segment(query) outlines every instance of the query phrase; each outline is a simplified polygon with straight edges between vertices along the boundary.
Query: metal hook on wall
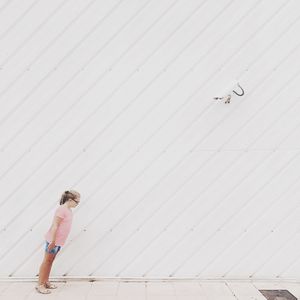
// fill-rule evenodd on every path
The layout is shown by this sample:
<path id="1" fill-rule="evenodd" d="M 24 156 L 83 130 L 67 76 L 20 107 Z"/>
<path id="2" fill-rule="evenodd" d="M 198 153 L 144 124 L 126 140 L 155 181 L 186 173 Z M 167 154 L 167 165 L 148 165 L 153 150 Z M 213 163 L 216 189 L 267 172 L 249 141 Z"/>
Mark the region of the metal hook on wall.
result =
<path id="1" fill-rule="evenodd" d="M 237 85 L 241 90 L 243 92 L 240 94 L 233 90 L 232 92 L 234 93 L 238 96 L 243 96 L 245 94 L 244 90 L 240 85 L 238 82 Z"/>

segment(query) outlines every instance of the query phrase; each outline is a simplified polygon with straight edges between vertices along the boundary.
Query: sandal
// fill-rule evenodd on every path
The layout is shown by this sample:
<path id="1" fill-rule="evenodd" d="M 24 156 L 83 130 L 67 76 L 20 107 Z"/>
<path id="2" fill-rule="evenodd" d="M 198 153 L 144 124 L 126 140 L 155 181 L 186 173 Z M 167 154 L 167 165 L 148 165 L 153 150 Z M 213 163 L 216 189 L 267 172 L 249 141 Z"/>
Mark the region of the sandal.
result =
<path id="1" fill-rule="evenodd" d="M 37 292 L 44 294 L 50 294 L 51 292 L 50 290 L 46 289 L 44 285 L 42 284 L 43 285 L 38 285 L 34 288 L 38 291 Z"/>
<path id="2" fill-rule="evenodd" d="M 56 289 L 57 287 L 57 286 L 49 282 L 46 282 L 45 285 L 46 288 L 51 289 Z"/>

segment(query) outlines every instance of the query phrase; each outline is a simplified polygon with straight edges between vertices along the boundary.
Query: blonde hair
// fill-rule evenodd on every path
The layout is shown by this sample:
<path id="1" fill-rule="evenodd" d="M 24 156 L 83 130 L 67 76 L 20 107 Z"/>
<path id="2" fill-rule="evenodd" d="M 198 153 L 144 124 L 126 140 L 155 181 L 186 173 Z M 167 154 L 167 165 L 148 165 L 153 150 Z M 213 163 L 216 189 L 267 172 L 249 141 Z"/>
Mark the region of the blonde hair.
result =
<path id="1" fill-rule="evenodd" d="M 74 190 L 68 190 L 64 192 L 61 197 L 60 201 L 60 205 L 62 205 L 67 201 L 70 199 L 74 200 L 75 199 L 80 197 L 80 193 Z"/>

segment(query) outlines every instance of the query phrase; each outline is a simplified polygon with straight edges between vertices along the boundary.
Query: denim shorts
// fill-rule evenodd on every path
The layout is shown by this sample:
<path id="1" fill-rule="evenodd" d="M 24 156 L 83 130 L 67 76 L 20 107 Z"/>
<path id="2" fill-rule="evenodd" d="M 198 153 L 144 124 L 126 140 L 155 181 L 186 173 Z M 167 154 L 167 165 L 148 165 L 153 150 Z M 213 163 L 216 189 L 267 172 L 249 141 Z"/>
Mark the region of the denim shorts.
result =
<path id="1" fill-rule="evenodd" d="M 47 253 L 56 254 L 60 251 L 61 247 L 62 246 L 56 246 L 52 249 L 49 251 L 48 248 L 49 243 L 47 240 L 46 243 L 45 250 Z"/>

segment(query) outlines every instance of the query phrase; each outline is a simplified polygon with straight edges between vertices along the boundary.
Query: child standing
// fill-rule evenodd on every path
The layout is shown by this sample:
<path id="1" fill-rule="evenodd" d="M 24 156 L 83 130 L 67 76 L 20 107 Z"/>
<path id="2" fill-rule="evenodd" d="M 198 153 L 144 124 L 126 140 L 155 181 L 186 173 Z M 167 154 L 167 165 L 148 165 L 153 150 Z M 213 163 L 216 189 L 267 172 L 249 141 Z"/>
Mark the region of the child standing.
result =
<path id="1" fill-rule="evenodd" d="M 44 259 L 40 267 L 39 272 L 39 277 L 38 284 L 35 289 L 40 293 L 45 294 L 51 293 L 50 289 L 54 289 L 58 287 L 49 282 L 49 275 L 51 270 L 52 264 L 56 256 L 56 255 L 64 244 L 71 229 L 73 214 L 71 208 L 75 207 L 79 204 L 80 200 L 80 195 L 77 191 L 71 190 L 63 193 L 60 200 L 60 206 L 56 209 L 52 224 L 51 226 L 45 235 L 46 244 L 45 247 L 45 254 Z"/>

